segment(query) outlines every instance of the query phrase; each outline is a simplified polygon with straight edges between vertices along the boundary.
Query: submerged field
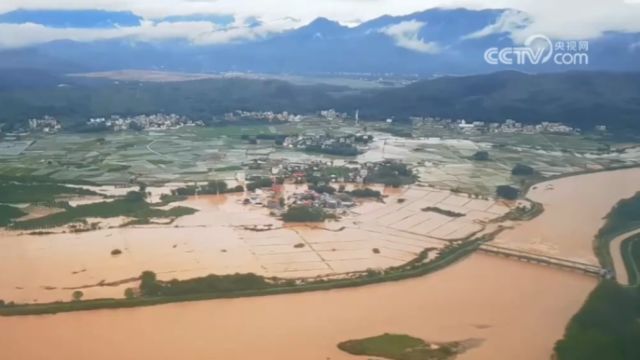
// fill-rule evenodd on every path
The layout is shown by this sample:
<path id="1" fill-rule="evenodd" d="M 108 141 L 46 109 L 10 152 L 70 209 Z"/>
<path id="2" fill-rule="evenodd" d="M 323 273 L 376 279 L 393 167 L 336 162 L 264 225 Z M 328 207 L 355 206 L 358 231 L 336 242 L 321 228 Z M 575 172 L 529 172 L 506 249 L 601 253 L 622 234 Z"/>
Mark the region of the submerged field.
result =
<path id="1" fill-rule="evenodd" d="M 112 283 L 138 276 L 144 270 L 153 270 L 162 280 L 185 279 L 212 274 L 252 273 L 286 278 L 337 275 L 370 269 L 381 269 L 404 264 L 415 258 L 425 249 L 433 249 L 428 258 L 433 258 L 439 250 L 451 242 L 494 229 L 486 223 L 505 214 L 510 208 L 500 202 L 470 198 L 466 195 L 430 188 L 411 187 L 404 189 L 393 189 L 383 203 L 365 199 L 347 215 L 338 220 L 321 224 L 285 224 L 270 215 L 266 208 L 242 205 L 242 194 L 194 197 L 170 205 L 173 210 L 135 203 L 126 205 L 121 216 L 139 216 L 143 218 L 175 215 L 176 219 L 169 224 L 136 224 L 124 227 L 120 224 L 132 221 L 125 219 L 99 219 L 98 213 L 88 213 L 89 208 L 101 213 L 121 208 L 123 200 L 114 200 L 107 208 L 101 203 L 82 205 L 72 211 L 15 223 L 20 228 L 51 224 L 83 213 L 100 224 L 93 232 L 67 233 L 64 228 L 44 228 L 49 234 L 34 233 L 30 231 L 0 230 L 0 272 L 14 275 L 0 278 L 0 292 L 6 301 L 22 303 L 37 303 L 69 300 L 75 288 L 81 287 L 87 299 L 106 297 L 123 298 L 125 288 L 132 286 L 131 281 L 103 287 L 100 282 Z M 431 205 L 465 215 L 456 217 L 421 210 Z M 301 191 L 304 186 L 287 186 L 287 191 Z M 115 257 L 108 254 L 117 248 L 123 252 Z M 191 209 L 198 212 L 176 214 Z M 266 230 L 255 231 L 255 226 Z"/>

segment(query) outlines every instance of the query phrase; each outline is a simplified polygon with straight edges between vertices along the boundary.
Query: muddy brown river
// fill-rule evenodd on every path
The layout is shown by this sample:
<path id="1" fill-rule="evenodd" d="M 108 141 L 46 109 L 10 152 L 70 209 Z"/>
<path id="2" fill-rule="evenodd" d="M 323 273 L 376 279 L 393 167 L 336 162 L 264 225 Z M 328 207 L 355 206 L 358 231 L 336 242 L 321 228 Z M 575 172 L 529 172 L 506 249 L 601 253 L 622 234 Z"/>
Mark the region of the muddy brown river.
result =
<path id="1" fill-rule="evenodd" d="M 358 359 L 338 351 L 335 344 L 344 340 L 381 334 L 386 332 L 410 334 L 431 341 L 448 341 L 474 338 L 484 340 L 482 345 L 462 355 L 459 359 L 491 360 L 502 359 L 537 360 L 549 358 L 555 341 L 560 338 L 569 319 L 576 312 L 597 281 L 585 276 L 505 259 L 478 254 L 435 274 L 411 280 L 357 288 L 291 295 L 173 304 L 142 308 L 74 313 L 34 317 L 0 318 L 0 350 L 3 359 L 20 360 L 79 360 L 148 359 L 233 360 L 262 359 L 295 360 Z"/>

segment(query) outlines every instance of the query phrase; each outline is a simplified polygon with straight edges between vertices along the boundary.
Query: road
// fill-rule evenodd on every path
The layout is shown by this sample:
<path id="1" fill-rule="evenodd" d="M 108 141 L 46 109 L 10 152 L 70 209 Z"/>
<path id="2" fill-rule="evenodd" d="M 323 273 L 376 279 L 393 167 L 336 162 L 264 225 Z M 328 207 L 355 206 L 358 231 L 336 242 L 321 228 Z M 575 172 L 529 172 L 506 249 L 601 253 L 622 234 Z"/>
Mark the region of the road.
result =
<path id="1" fill-rule="evenodd" d="M 629 280 L 621 250 L 621 246 L 623 241 L 637 234 L 640 234 L 640 229 L 637 229 L 618 236 L 610 243 L 610 250 L 616 275 L 616 279 L 618 283 L 625 286 L 629 286 Z"/>

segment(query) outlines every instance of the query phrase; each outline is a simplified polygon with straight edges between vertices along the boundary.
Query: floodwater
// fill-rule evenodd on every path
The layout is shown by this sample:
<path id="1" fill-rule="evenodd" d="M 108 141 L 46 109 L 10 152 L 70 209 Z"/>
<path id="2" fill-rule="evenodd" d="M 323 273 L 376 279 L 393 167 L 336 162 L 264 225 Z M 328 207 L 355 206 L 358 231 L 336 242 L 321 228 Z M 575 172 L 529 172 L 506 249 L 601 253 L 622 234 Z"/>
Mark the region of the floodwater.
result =
<path id="1" fill-rule="evenodd" d="M 170 225 L 155 225 L 120 228 L 119 224 L 127 222 L 125 218 L 95 219 L 107 228 L 90 232 L 41 235 L 22 235 L 18 232 L 0 229 L 0 299 L 22 303 L 69 301 L 76 288 L 84 292 L 84 299 L 106 298 L 122 298 L 126 288 L 138 286 L 134 279 L 145 270 L 155 271 L 161 280 L 186 279 L 213 274 L 248 273 L 291 278 L 325 275 L 336 276 L 347 273 L 401 265 L 413 259 L 425 248 L 442 248 L 447 242 L 438 238 L 458 239 L 482 228 L 474 222 L 497 217 L 509 210 L 490 201 L 474 200 L 445 191 L 411 187 L 388 190 L 386 203 L 367 201 L 353 209 L 353 213 L 338 221 L 310 227 L 303 224 L 287 226 L 269 214 L 269 210 L 260 206 L 246 206 L 241 204 L 243 197 L 239 194 L 199 196 L 178 204 L 198 209 L 198 213 L 180 218 Z M 436 204 L 443 208 L 468 214 L 463 218 L 452 218 L 419 210 Z M 271 231 L 254 231 L 253 226 L 263 230 L 270 226 Z M 286 191 L 301 190 L 293 186 L 287 186 Z M 111 252 L 117 249 L 123 252 L 113 257 Z M 396 200 L 401 197 L 406 200 L 401 203 Z"/>
<path id="2" fill-rule="evenodd" d="M 340 352 L 335 345 L 344 340 L 377 335 L 387 332 L 409 334 L 430 341 L 446 341 L 470 339 L 484 339 L 482 345 L 460 356 L 459 360 L 489 360 L 504 359 L 537 360 L 549 358 L 554 344 L 562 335 L 567 323 L 596 284 L 596 280 L 582 275 L 486 255 L 478 254 L 436 273 L 419 278 L 358 288 L 289 295 L 173 304 L 142 308 L 60 314 L 51 316 L 0 318 L 0 350 L 4 359 L 19 360 L 46 359 L 50 360 L 175 359 L 203 360 L 208 359 L 235 360 L 259 359 L 298 360 L 316 359 L 353 360 L 358 358 Z"/>
<path id="3" fill-rule="evenodd" d="M 354 360 L 358 358 L 340 352 L 335 345 L 344 340 L 377 335 L 387 332 L 407 334 L 435 342 L 482 338 L 482 345 L 459 356 L 461 360 L 530 359 L 549 359 L 555 342 L 562 337 L 566 325 L 598 281 L 580 274 L 483 254 L 476 254 L 435 274 L 419 278 L 358 288 L 257 298 L 233 299 L 174 304 L 135 309 L 109 310 L 35 317 L 0 318 L 0 347 L 3 357 L 13 360 L 136 359 L 268 359 L 289 360 L 311 359 Z M 565 178 L 537 185 L 528 196 L 545 204 L 545 212 L 531 222 L 518 224 L 513 230 L 505 231 L 498 239 L 502 244 L 595 263 L 592 247 L 593 237 L 603 223 L 603 218 L 620 199 L 629 197 L 639 190 L 640 169 L 630 169 Z M 255 239 L 246 234 L 239 243 L 230 228 L 218 225 L 268 224 L 274 222 L 265 213 L 221 198 L 202 198 L 189 203 L 203 211 L 179 220 L 180 228 L 162 227 L 146 236 L 131 232 L 126 244 L 133 255 L 112 260 L 122 262 L 122 277 L 131 273 L 127 264 L 140 262 L 154 265 L 175 260 L 170 244 L 177 244 L 198 255 L 199 266 L 172 275 L 190 277 L 196 273 L 218 267 L 225 257 L 220 249 L 224 248 L 231 252 L 263 237 L 271 243 L 266 233 L 255 233 Z M 36 248 L 45 249 L 48 257 L 63 251 L 55 245 L 59 239 L 49 238 L 23 246 L 23 254 L 37 254 Z M 52 263 L 44 254 L 40 260 L 51 265 L 51 272 L 63 264 L 61 255 Z M 21 267 L 15 263 L 0 272 L 14 276 Z M 256 266 L 256 258 L 263 255 L 253 253 L 245 259 L 248 267 Z M 361 208 L 378 211 L 385 206 L 371 202 Z M 315 234 L 321 241 L 341 233 L 328 232 Z M 205 232 L 215 237 L 217 241 L 195 240 Z M 409 235 L 395 231 L 384 236 L 392 238 Z M 36 276 L 48 273 L 46 267 L 40 267 Z M 99 252 L 104 257 L 106 248 L 101 245 Z M 204 222 L 212 225 L 207 228 L 198 228 Z M 325 246 L 333 254 L 332 243 Z M 87 256 L 87 248 L 82 248 L 82 256 Z M 25 278 L 32 278 L 33 274 L 26 271 Z M 33 347 L 33 339 L 38 339 L 39 345 Z M 158 249 L 148 257 L 147 251 Z M 393 206 L 406 206 L 390 201 Z M 217 206 L 223 211 L 209 210 Z M 78 247 L 83 239 L 75 239 Z"/>
<path id="4" fill-rule="evenodd" d="M 593 264 L 598 264 L 593 248 L 594 237 L 604 223 L 604 218 L 620 200 L 631 197 L 640 190 L 640 168 L 627 169 L 595 173 L 559 179 L 538 184 L 529 191 L 528 197 L 544 205 L 545 211 L 534 220 L 517 224 L 515 229 L 503 232 L 496 240 L 499 244 L 553 256 L 566 258 Z"/>

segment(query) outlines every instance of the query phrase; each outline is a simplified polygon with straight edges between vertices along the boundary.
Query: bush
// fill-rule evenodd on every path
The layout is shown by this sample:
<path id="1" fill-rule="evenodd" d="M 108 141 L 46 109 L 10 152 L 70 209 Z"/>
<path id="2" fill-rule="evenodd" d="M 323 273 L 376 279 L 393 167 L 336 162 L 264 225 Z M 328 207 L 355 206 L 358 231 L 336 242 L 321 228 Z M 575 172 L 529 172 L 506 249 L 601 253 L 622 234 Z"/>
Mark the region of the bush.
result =
<path id="1" fill-rule="evenodd" d="M 323 209 L 316 207 L 298 206 L 294 206 L 289 208 L 283 215 L 282 217 L 285 222 L 322 222 L 327 219 L 327 215 Z"/>
<path id="2" fill-rule="evenodd" d="M 486 161 L 490 160 L 489 153 L 486 151 L 477 151 L 472 157 L 471 156 L 472 160 L 479 161 Z"/>
<path id="3" fill-rule="evenodd" d="M 129 191 L 125 196 L 125 200 L 133 202 L 144 201 L 146 197 L 146 193 L 139 191 Z"/>
<path id="4" fill-rule="evenodd" d="M 378 164 L 370 173 L 366 178 L 364 182 L 383 184 L 387 186 L 397 187 L 414 183 L 416 181 L 416 177 L 412 170 L 408 166 L 407 164 L 396 162 L 389 162 L 387 163 Z"/>
<path id="5" fill-rule="evenodd" d="M 135 297 L 135 294 L 134 289 L 130 288 L 128 288 L 124 290 L 124 295 L 126 299 L 131 299 Z"/>
<path id="6" fill-rule="evenodd" d="M 72 293 L 72 297 L 74 301 L 80 301 L 84 295 L 85 294 L 81 291 L 77 290 Z"/>
<path id="7" fill-rule="evenodd" d="M 122 254 L 122 251 L 119 249 L 115 249 L 111 251 L 111 255 L 113 256 L 117 256 Z"/>
<path id="8" fill-rule="evenodd" d="M 511 172 L 513 176 L 531 176 L 535 174 L 535 170 L 531 167 L 523 164 L 516 164 L 512 170 L 512 172 Z"/>
<path id="9" fill-rule="evenodd" d="M 329 185 L 324 185 L 320 186 L 309 186 L 309 190 L 310 190 L 314 191 L 320 194 L 330 194 L 330 195 L 334 194 L 337 190 L 333 187 Z"/>
<path id="10" fill-rule="evenodd" d="M 508 200 L 515 200 L 519 197 L 520 193 L 520 190 L 511 186 L 507 185 L 501 185 L 503 186 L 498 186 L 496 189 L 496 195 L 500 198 L 502 198 Z"/>
<path id="11" fill-rule="evenodd" d="M 273 186 L 273 182 L 271 178 L 270 178 L 264 177 L 266 178 L 261 178 L 257 180 L 247 183 L 246 187 L 248 191 L 255 191 L 256 189 L 263 188 L 267 188 Z"/>
<path id="12" fill-rule="evenodd" d="M 351 195 L 358 198 L 380 198 L 382 194 L 379 191 L 373 190 L 369 188 L 364 188 L 366 189 L 356 189 L 348 193 Z"/>
<path id="13" fill-rule="evenodd" d="M 215 180 L 217 181 L 210 181 L 206 186 L 202 188 L 203 192 L 201 193 L 206 194 L 210 194 L 215 195 L 223 193 L 227 191 L 228 190 L 228 186 L 226 182 L 225 181 L 221 181 Z"/>

